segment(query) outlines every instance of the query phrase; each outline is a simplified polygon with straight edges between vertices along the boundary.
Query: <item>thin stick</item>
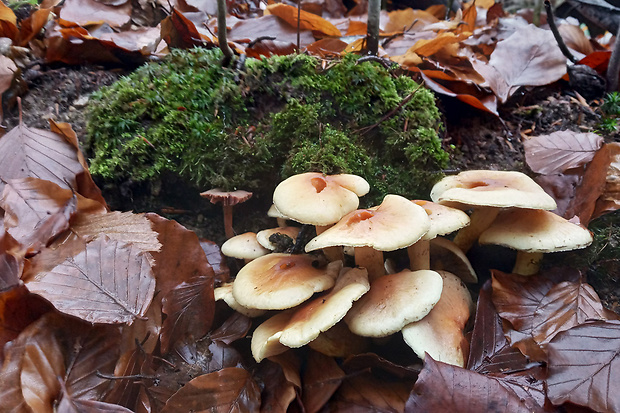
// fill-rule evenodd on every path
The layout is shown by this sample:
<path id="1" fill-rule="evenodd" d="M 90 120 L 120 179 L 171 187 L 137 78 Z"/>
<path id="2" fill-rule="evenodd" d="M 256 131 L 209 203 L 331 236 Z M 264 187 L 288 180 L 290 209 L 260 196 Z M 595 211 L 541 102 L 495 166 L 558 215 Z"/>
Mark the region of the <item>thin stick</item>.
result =
<path id="1" fill-rule="evenodd" d="M 616 41 L 613 48 L 610 58 L 607 70 L 606 78 L 607 84 L 607 92 L 613 92 L 618 90 L 618 79 L 620 67 L 620 41 L 618 40 L 620 35 L 620 27 L 616 36 Z"/>
<path id="2" fill-rule="evenodd" d="M 545 0 L 544 4 L 547 15 L 547 21 L 558 45 L 564 56 L 568 59 L 573 63 L 577 63 L 577 59 L 573 56 L 563 40 L 555 23 L 555 20 L 552 9 L 551 4 L 549 0 Z"/>
<path id="3" fill-rule="evenodd" d="M 301 6 L 301 0 L 298 0 L 297 11 L 297 53 L 300 53 L 300 26 Z"/>
<path id="4" fill-rule="evenodd" d="M 218 27 L 218 40 L 219 46 L 223 53 L 224 57 L 223 66 L 227 66 L 231 62 L 233 58 L 233 53 L 228 45 L 227 40 L 226 13 L 227 15 L 226 4 L 226 0 L 217 0 L 218 13 L 217 17 Z"/>

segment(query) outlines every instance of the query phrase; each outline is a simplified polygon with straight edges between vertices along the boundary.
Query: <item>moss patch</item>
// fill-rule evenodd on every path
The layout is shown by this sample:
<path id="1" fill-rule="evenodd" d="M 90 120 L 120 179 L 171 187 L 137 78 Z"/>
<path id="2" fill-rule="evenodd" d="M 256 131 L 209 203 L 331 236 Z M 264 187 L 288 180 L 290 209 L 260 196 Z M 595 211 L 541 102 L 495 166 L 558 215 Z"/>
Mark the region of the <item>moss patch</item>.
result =
<path id="1" fill-rule="evenodd" d="M 273 57 L 265 60 L 248 59 L 243 73 L 220 67 L 220 50 L 195 49 L 190 51 L 173 51 L 162 63 L 151 63 L 95 94 L 91 100 L 88 124 L 88 150 L 93 174 L 114 182 L 158 180 L 164 174 L 174 174 L 197 188 L 222 187 L 226 189 L 244 189 L 269 195 L 279 181 L 293 174 L 308 171 L 358 174 L 368 180 L 372 189 L 368 202 L 377 202 L 385 193 L 396 193 L 411 197 L 425 197 L 434 182 L 441 178 L 440 170 L 447 166 L 448 156 L 442 149 L 438 138 L 439 116 L 432 93 L 403 76 L 395 77 L 380 65 L 372 62 L 356 64 L 356 56 L 350 55 L 322 69 L 318 59 L 303 55 Z M 403 103 L 411 93 L 411 99 Z"/>

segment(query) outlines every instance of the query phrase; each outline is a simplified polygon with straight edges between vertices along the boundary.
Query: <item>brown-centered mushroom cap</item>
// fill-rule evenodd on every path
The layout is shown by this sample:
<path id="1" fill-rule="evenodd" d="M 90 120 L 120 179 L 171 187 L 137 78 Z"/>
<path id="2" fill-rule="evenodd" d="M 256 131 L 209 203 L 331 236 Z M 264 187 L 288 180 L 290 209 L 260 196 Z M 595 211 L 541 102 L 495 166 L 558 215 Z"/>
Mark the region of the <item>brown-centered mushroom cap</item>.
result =
<path id="1" fill-rule="evenodd" d="M 584 248 L 592 243 L 592 234 L 585 228 L 571 222 L 549 211 L 516 209 L 501 211 L 491 226 L 481 234 L 479 241 L 482 244 L 495 244 L 526 252 L 544 252 L 542 253 L 565 251 Z"/>
<path id="2" fill-rule="evenodd" d="M 313 239 L 306 246 L 306 251 L 311 251 L 332 246 L 345 246 L 362 247 L 367 246 L 380 251 L 391 251 L 409 246 L 419 240 L 428 230 L 430 226 L 430 221 L 424 209 L 403 197 L 396 195 L 386 195 L 381 205 L 368 209 L 362 209 L 351 212 L 344 216 L 338 223 Z"/>
<path id="3" fill-rule="evenodd" d="M 257 234 L 253 232 L 248 232 L 232 237 L 222 244 L 221 251 L 225 256 L 247 260 L 252 260 L 271 252 L 257 241 Z"/>
<path id="4" fill-rule="evenodd" d="M 469 206 L 515 207 L 537 209 L 552 210 L 556 208 L 555 200 L 550 196 L 534 181 L 522 172 L 511 171 L 473 170 L 462 172 L 457 175 L 445 177 L 433 187 L 431 193 L 431 199 L 435 202 L 465 210 Z"/>
<path id="5" fill-rule="evenodd" d="M 375 280 L 371 287 L 370 291 L 357 301 L 344 319 L 352 332 L 359 335 L 369 337 L 383 337 L 398 332 L 406 325 L 412 322 L 420 320 L 428 314 L 440 298 L 443 286 L 443 279 L 437 272 L 429 270 L 410 271 L 405 270 L 398 273 L 386 275 Z"/>
<path id="6" fill-rule="evenodd" d="M 342 265 L 341 261 L 329 263 L 326 267 L 320 268 L 314 267 L 316 258 L 309 255 L 295 255 L 279 253 L 272 253 L 256 259 L 245 265 L 239 272 L 233 284 L 233 294 L 236 301 L 244 307 L 271 310 L 285 309 L 299 305 L 316 293 L 330 288 L 335 284 L 335 280 Z"/>
<path id="7" fill-rule="evenodd" d="M 285 216 L 301 223 L 322 226 L 330 225 L 340 220 L 342 216 L 357 208 L 359 204 L 359 197 L 365 195 L 369 190 L 369 185 L 364 179 L 358 176 L 349 174 L 331 175 L 310 172 L 293 176 L 280 183 L 275 189 L 273 197 L 274 204 L 279 212 Z"/>
<path id="8" fill-rule="evenodd" d="M 216 204 L 220 203 L 224 206 L 233 206 L 239 203 L 244 202 L 252 197 L 252 192 L 241 190 L 229 191 L 225 191 L 219 188 L 215 188 L 204 192 L 200 193 L 201 196 L 208 199 L 211 203 Z"/>
<path id="9" fill-rule="evenodd" d="M 430 313 L 420 320 L 407 325 L 401 330 L 405 341 L 421 359 L 425 359 L 425 353 L 429 354 L 434 360 L 458 366 L 464 367 L 467 360 L 469 345 L 463 333 L 464 328 L 470 316 L 473 307 L 473 303 L 470 293 L 457 276 L 446 271 L 439 271 L 444 283 L 440 299 L 430 312 Z"/>
<path id="10" fill-rule="evenodd" d="M 326 331 L 340 321 L 346 314 L 355 302 L 370 289 L 367 270 L 358 268 L 343 268 L 333 288 L 328 292 L 321 294 L 314 299 L 305 303 L 296 309 L 289 323 L 280 336 L 280 343 L 293 348 L 300 347 L 310 342 L 318 337 L 320 333 Z"/>

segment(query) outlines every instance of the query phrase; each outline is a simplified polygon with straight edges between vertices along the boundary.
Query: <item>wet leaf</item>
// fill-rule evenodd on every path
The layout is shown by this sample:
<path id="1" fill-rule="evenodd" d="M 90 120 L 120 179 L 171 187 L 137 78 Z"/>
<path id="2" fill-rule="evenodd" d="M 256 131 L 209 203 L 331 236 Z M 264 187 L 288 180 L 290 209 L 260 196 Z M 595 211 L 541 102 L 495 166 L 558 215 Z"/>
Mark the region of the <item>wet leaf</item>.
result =
<path id="1" fill-rule="evenodd" d="M 286 413 L 290 409 L 292 409 L 291 403 L 299 397 L 299 393 L 301 389 L 300 366 L 302 360 L 291 351 L 271 357 L 260 364 L 259 368 L 262 373 L 257 373 L 261 376 L 264 387 L 261 397 L 261 411 L 276 412 Z"/>
<path id="2" fill-rule="evenodd" d="M 29 290 L 46 298 L 59 310 L 91 322 L 108 323 L 131 323 L 135 318 L 144 315 L 152 299 L 156 283 L 149 263 L 148 254 L 132 244 L 112 240 L 104 235 L 87 244 L 86 249 L 74 257 L 70 257 L 49 271 L 38 274 L 34 279 L 26 283 Z"/>
<path id="3" fill-rule="evenodd" d="M 435 411 L 439 412 L 456 411 L 464 413 L 484 412 L 488 411 L 531 412 L 544 411 L 535 403 L 527 403 L 523 401 L 512 391 L 500 384 L 500 379 L 439 362 L 435 361 L 429 355 L 425 359 L 425 365 L 407 401 L 406 411 Z"/>
<path id="4" fill-rule="evenodd" d="M 19 279 L 23 269 L 24 261 L 23 254 L 18 253 L 19 246 L 17 242 L 8 234 L 4 230 L 1 218 L 0 220 L 0 291 L 8 290 L 19 283 Z"/>
<path id="5" fill-rule="evenodd" d="M 344 379 L 328 406 L 329 411 L 348 412 L 401 412 L 405 410 L 405 404 L 413 384 L 412 380 L 398 380 L 379 378 L 370 374 L 361 374 Z"/>
<path id="6" fill-rule="evenodd" d="M 169 47 L 179 48 L 183 49 L 203 45 L 205 41 L 197 30 L 195 25 L 180 12 L 175 7 L 170 15 L 161 22 L 161 38 L 167 43 Z"/>
<path id="7" fill-rule="evenodd" d="M 80 413 L 84 412 L 97 413 L 131 413 L 132 411 L 124 407 L 117 405 L 93 400 L 73 399 L 68 394 L 64 394 L 55 412 L 56 413 Z"/>
<path id="8" fill-rule="evenodd" d="M 566 130 L 554 132 L 548 135 L 543 135 L 524 140 L 523 143 L 527 164 L 534 172 L 542 174 L 551 174 L 562 173 L 568 169 L 578 167 L 590 162 L 603 143 L 603 138 L 597 134 L 591 133 L 578 133 Z"/>
<path id="9" fill-rule="evenodd" d="M 162 310 L 167 316 L 162 326 L 161 337 L 162 353 L 166 354 L 174 345 L 176 341 L 189 337 L 200 338 L 206 335 L 212 324 L 214 316 L 215 304 L 213 293 L 213 276 L 200 276 L 184 282 L 165 295 L 162 300 Z"/>
<path id="10" fill-rule="evenodd" d="M 62 188 L 71 189 L 76 187 L 76 180 L 75 176 L 83 171 L 75 149 L 60 136 L 52 132 L 28 127 L 21 123 L 0 139 L 0 192 L 2 191 L 7 180 L 30 177 L 48 180 L 58 185 Z"/>
<path id="11" fill-rule="evenodd" d="M 595 209 L 592 215 L 591 219 L 595 219 L 605 213 L 612 212 L 620 208 L 620 186 L 617 184 L 620 180 L 620 144 L 615 142 L 604 145 L 609 152 L 609 163 L 607 169 L 607 173 L 605 181 L 605 185 L 602 193 L 597 200 Z"/>
<path id="12" fill-rule="evenodd" d="M 220 341 L 226 344 L 230 344 L 246 336 L 252 324 L 252 322 L 250 318 L 239 313 L 235 312 L 218 328 L 210 334 L 210 338 L 215 341 Z"/>
<path id="13" fill-rule="evenodd" d="M 316 351 L 310 350 L 308 354 L 308 359 L 306 368 L 303 377 L 303 385 L 302 398 L 303 404 L 307 413 L 316 413 L 325 405 L 340 385 L 345 375 L 344 371 L 339 367 L 334 358 L 326 356 Z"/>
<path id="14" fill-rule="evenodd" d="M 301 30 L 310 30 L 319 32 L 327 36 L 341 37 L 340 31 L 328 21 L 317 15 L 301 10 L 299 20 L 300 24 L 299 25 Z M 265 13 L 275 15 L 281 18 L 291 26 L 295 28 L 297 27 L 297 18 L 298 12 L 297 8 L 283 3 L 275 3 L 267 6 Z"/>
<path id="15" fill-rule="evenodd" d="M 617 390 L 617 384 L 620 380 L 620 321 L 596 321 L 580 325 L 558 334 L 547 346 L 549 376 L 547 380 L 548 396 L 552 403 L 557 405 L 568 402 L 588 407 L 596 411 L 605 412 L 616 412 L 620 410 L 620 394 Z"/>
<path id="16" fill-rule="evenodd" d="M 3 55 L 0 55 L 0 94 L 1 94 L 10 89 L 14 77 L 17 70 L 17 67 L 13 61 L 9 58 Z"/>
<path id="17" fill-rule="evenodd" d="M 473 331 L 471 338 L 471 345 L 467 369 L 483 374 L 517 371 L 525 369 L 528 361 L 518 349 L 511 347 L 504 334 L 501 320 L 491 299 L 491 282 L 487 281 L 479 293 Z"/>
<path id="18" fill-rule="evenodd" d="M 251 377 L 249 372 L 240 368 L 225 368 L 220 371 L 200 376 L 190 381 L 169 399 L 161 413 L 175 413 L 181 411 L 205 412 L 258 411 L 260 404 L 260 391 L 257 385 Z"/>
<path id="19" fill-rule="evenodd" d="M 22 336 L 5 346 L 6 357 L 0 373 L 0 400 L 2 400 L 2 407 L 7 411 L 13 413 L 33 413 L 32 409 L 27 405 L 22 392 L 20 376 L 21 375 L 22 361 L 25 350 L 25 346 L 26 338 Z"/>
<path id="20" fill-rule="evenodd" d="M 230 271 L 226 263 L 226 257 L 222 254 L 219 246 L 214 242 L 204 239 L 199 239 L 200 245 L 206 256 L 208 264 L 211 266 L 215 274 L 215 281 L 218 286 L 222 283 L 228 282 L 230 278 Z"/>

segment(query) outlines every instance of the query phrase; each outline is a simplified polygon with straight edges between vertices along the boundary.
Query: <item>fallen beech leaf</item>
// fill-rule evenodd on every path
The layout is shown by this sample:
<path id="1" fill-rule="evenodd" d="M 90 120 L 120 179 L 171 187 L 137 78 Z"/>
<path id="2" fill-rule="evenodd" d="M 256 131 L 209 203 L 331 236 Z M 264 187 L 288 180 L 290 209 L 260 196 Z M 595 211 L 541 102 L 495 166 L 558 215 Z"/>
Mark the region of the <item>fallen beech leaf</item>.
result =
<path id="1" fill-rule="evenodd" d="M 420 73 L 427 87 L 437 93 L 448 96 L 457 98 L 458 99 L 477 109 L 490 113 L 496 116 L 499 116 L 497 109 L 497 101 L 496 97 L 492 95 L 482 98 L 482 100 L 472 95 L 464 94 L 457 94 L 446 87 L 436 82 L 422 72 Z"/>
<path id="2" fill-rule="evenodd" d="M 99 413 L 130 413 L 133 411 L 118 405 L 92 400 L 73 399 L 68 393 L 63 393 L 62 398 L 55 411 L 55 413 L 80 413 L 84 412 Z"/>
<path id="3" fill-rule="evenodd" d="M 367 33 L 367 23 L 362 21 L 352 20 L 351 20 L 347 29 L 346 36 L 365 36 Z"/>
<path id="4" fill-rule="evenodd" d="M 389 19 L 385 26 L 383 27 L 383 31 L 388 33 L 409 31 L 415 28 L 416 32 L 422 29 L 429 24 L 439 22 L 439 19 L 428 12 L 423 10 L 408 8 L 406 9 L 392 11 L 388 13 Z"/>
<path id="5" fill-rule="evenodd" d="M 533 172 L 546 175 L 549 174 L 561 173 L 569 169 L 584 165 L 591 161 L 595 154 L 603 144 L 603 138 L 597 134 L 591 133 L 578 133 L 566 130 L 554 132 L 548 135 L 535 136 L 528 139 L 523 140 L 523 144 L 527 163 Z"/>
<path id="6" fill-rule="evenodd" d="M 21 123 L 9 132 L 0 138 L 0 194 L 7 180 L 20 178 L 33 177 L 53 182 L 63 188 L 71 189 L 76 187 L 76 180 L 75 176 L 83 171 L 74 147 L 57 134 L 52 132 L 28 127 Z"/>
<path id="7" fill-rule="evenodd" d="M 0 372 L 1 377 L 0 384 L 0 397 L 3 409 L 9 412 L 22 413 L 32 413 L 32 409 L 29 408 L 24 399 L 21 387 L 21 382 L 20 378 L 22 366 L 22 361 L 25 350 L 25 343 L 27 339 L 25 334 L 13 341 L 5 347 L 6 357 Z"/>
<path id="8" fill-rule="evenodd" d="M 527 358 L 515 347 L 511 347 L 504 334 L 501 320 L 491 299 L 491 283 L 489 279 L 482 287 L 478 299 L 473 332 L 471 338 L 471 345 L 467 369 L 483 374 L 492 373 L 508 373 L 525 369 L 528 362 Z"/>
<path id="9" fill-rule="evenodd" d="M 492 270 L 492 299 L 500 317 L 510 323 L 517 333 L 508 335 L 511 345 L 519 348 L 524 355 L 534 360 L 544 360 L 546 356 L 533 336 L 533 331 L 541 324 L 551 315 L 547 313 L 536 320 L 535 316 L 541 307 L 546 296 L 553 287 L 561 281 L 578 282 L 580 275 L 577 270 L 567 271 L 559 276 L 555 273 L 545 273 L 532 277 L 521 276 L 514 274 L 506 274 L 496 270 Z"/>
<path id="10" fill-rule="evenodd" d="M 620 185 L 617 184 L 620 180 L 620 143 L 613 142 L 605 145 L 609 152 L 609 164 L 607 168 L 607 172 L 604 190 L 597 200 L 595 209 L 592 215 L 591 219 L 594 219 L 606 213 L 612 212 L 620 208 Z"/>
<path id="11" fill-rule="evenodd" d="M 220 341 L 226 344 L 230 344 L 246 336 L 252 324 L 252 320 L 248 317 L 236 312 L 235 312 L 217 329 L 210 334 L 210 338 L 215 341 Z"/>
<path id="12" fill-rule="evenodd" d="M 299 399 L 301 388 L 301 380 L 300 375 L 301 365 L 301 361 L 299 357 L 291 351 L 268 358 L 265 363 L 272 363 L 278 366 L 280 369 L 271 369 L 276 375 L 277 382 L 270 382 L 269 377 L 264 377 L 263 383 L 265 387 L 261 395 L 261 410 L 265 411 L 286 413 L 291 407 L 291 403 L 295 400 Z"/>
<path id="13" fill-rule="evenodd" d="M 236 411 L 245 412 L 258 411 L 260 406 L 260 390 L 248 371 L 233 367 L 197 377 L 186 384 L 168 400 L 161 413 L 173 413 L 192 410 L 198 412 L 203 411 L 226 412 Z"/>
<path id="14" fill-rule="evenodd" d="M 230 41 L 247 42 L 252 41 L 266 33 L 275 38 L 275 40 L 285 43 L 297 44 L 297 36 L 296 25 L 292 26 L 288 24 L 282 19 L 274 15 L 267 15 L 257 18 L 241 20 L 233 25 L 228 36 Z M 316 41 L 311 31 L 303 28 L 300 32 L 300 47 L 306 46 Z"/>
<path id="15" fill-rule="evenodd" d="M 619 356 L 620 340 L 620 321 L 595 321 L 579 325 L 557 335 L 547 346 L 549 376 L 547 380 L 548 396 L 552 403 L 557 405 L 568 402 L 588 407 L 598 412 L 615 412 L 620 411 L 620 394 L 617 390 L 617 384 L 620 380 L 620 360 Z"/>
<path id="16" fill-rule="evenodd" d="M 520 86 L 540 86 L 552 83 L 560 79 L 566 72 L 566 59 L 558 48 L 551 31 L 541 29 L 530 25 L 518 29 L 509 37 L 505 40 L 498 42 L 491 56 L 486 71 L 484 63 L 477 61 L 473 61 L 474 68 L 486 79 L 489 85 L 501 102 L 505 102 Z"/>
<path id="17" fill-rule="evenodd" d="M 215 303 L 213 293 L 213 276 L 199 276 L 180 284 L 164 296 L 162 300 L 162 310 L 167 316 L 163 324 L 161 332 L 161 350 L 163 354 L 167 354 L 177 341 L 189 337 L 200 338 L 206 335 L 211 327 L 215 310 Z"/>
<path id="18" fill-rule="evenodd" d="M 586 56 L 590 54 L 594 51 L 593 47 L 589 40 L 579 26 L 572 24 L 567 24 L 565 23 L 558 26 L 558 30 L 562 38 L 567 46 L 572 49 Z"/>
<path id="19" fill-rule="evenodd" d="M 428 355 L 425 359 L 425 366 L 415 384 L 405 407 L 406 411 L 442 412 L 455 411 L 466 413 L 493 411 L 520 412 L 540 412 L 544 410 L 533 400 L 522 400 L 512 391 L 502 385 L 499 378 L 481 374 L 450 365 L 435 361 Z"/>
<path id="20" fill-rule="evenodd" d="M 72 233 L 88 242 L 103 235 L 107 236 L 112 240 L 130 243 L 141 250 L 156 252 L 161 249 L 161 245 L 157 238 L 157 232 L 152 229 L 151 223 L 144 214 L 136 214 L 129 212 L 122 212 L 114 211 L 106 214 L 79 214 L 75 216 L 71 224 L 71 229 Z"/>
<path id="21" fill-rule="evenodd" d="M 42 8 L 32 12 L 29 17 L 21 21 L 20 28 L 20 39 L 19 46 L 26 46 L 32 39 L 38 35 L 48 21 L 49 14 L 51 13 L 51 8 Z"/>
<path id="22" fill-rule="evenodd" d="M 2 220 L 0 218 L 0 291 L 6 291 L 19 283 L 20 276 L 22 272 L 24 264 L 24 258 L 22 254 L 16 252 L 19 248 L 19 244 L 8 234 L 6 233 L 2 224 Z"/>
<path id="23" fill-rule="evenodd" d="M 161 38 L 171 47 L 184 49 L 204 44 L 205 40 L 201 36 L 193 22 L 188 19 L 179 11 L 175 8 L 173 8 L 171 15 L 162 20 L 161 25 Z"/>
<path id="24" fill-rule="evenodd" d="M 311 13 L 301 10 L 299 24 L 301 30 L 311 30 L 322 33 L 327 36 L 341 37 L 340 31 L 331 23 L 321 17 Z M 298 12 L 297 8 L 283 3 L 274 3 L 276 4 L 271 4 L 266 7 L 265 14 L 270 14 L 278 16 L 288 23 L 292 27 L 297 28 L 297 18 Z"/>
<path id="25" fill-rule="evenodd" d="M 566 217 L 566 212 L 569 207 L 571 202 L 574 202 L 575 193 L 584 173 L 583 168 L 577 168 L 572 170 L 568 170 L 561 174 L 543 175 L 536 176 L 534 179 L 543 189 L 547 193 L 553 197 L 556 202 L 557 208 L 553 212 L 561 216 Z"/>
<path id="26" fill-rule="evenodd" d="M 313 350 L 309 350 L 307 365 L 303 377 L 303 382 L 302 400 L 306 413 L 316 413 L 325 405 L 340 385 L 345 375 L 344 371 L 340 368 L 334 358 L 326 356 Z"/>
<path id="27" fill-rule="evenodd" d="M 154 269 L 154 273 L 157 280 L 157 289 L 160 299 L 165 296 L 176 287 L 197 277 L 203 276 L 213 278 L 214 274 L 203 249 L 195 233 L 187 229 L 175 221 L 166 219 L 154 213 L 149 213 L 145 216 L 152 224 L 153 228 L 162 247 L 159 251 L 151 253 L 157 264 Z"/>
<path id="28" fill-rule="evenodd" d="M 264 40 L 257 43 L 251 47 L 246 48 L 245 51 L 248 57 L 259 58 L 259 59 L 263 56 L 269 57 L 275 55 L 287 55 L 292 54 L 296 52 L 296 45 L 292 43 L 287 43 L 278 41 L 270 40 Z"/>
<path id="29" fill-rule="evenodd" d="M 477 9 L 478 5 L 477 2 L 470 2 L 472 3 L 465 4 L 463 8 L 463 15 L 461 24 L 457 28 L 456 32 L 460 34 L 463 33 L 468 32 L 469 34 L 473 33 L 476 27 L 477 13 Z"/>
<path id="30" fill-rule="evenodd" d="M 347 412 L 400 412 L 405 411 L 405 405 L 410 391 L 413 384 L 413 380 L 392 380 L 381 377 L 381 378 L 375 376 L 367 373 L 364 373 L 344 379 L 328 405 L 328 411 Z"/>
<path id="31" fill-rule="evenodd" d="M 434 38 L 426 40 L 419 40 L 408 50 L 422 56 L 428 57 L 436 53 L 446 46 L 448 45 L 457 43 L 465 39 L 470 35 L 466 34 L 457 34 L 450 32 L 443 32 Z"/>
<path id="32" fill-rule="evenodd" d="M 15 41 L 18 37 L 19 31 L 17 27 L 17 19 L 12 9 L 2 2 L 0 5 L 0 37 L 7 37 Z"/>
<path id="33" fill-rule="evenodd" d="M 77 209 L 77 198 L 71 190 L 62 188 L 50 181 L 33 178 L 11 179 L 5 186 L 0 198 L 0 208 L 5 209 L 4 225 L 8 233 L 29 253 L 37 251 L 44 246 L 53 238 L 69 227 L 69 220 L 75 213 Z"/>
<path id="34" fill-rule="evenodd" d="M 46 298 L 59 310 L 91 322 L 108 323 L 130 323 L 137 317 L 141 317 L 146 312 L 154 294 L 155 282 L 149 262 L 149 254 L 135 246 L 103 236 L 88 243 L 85 250 L 74 257 L 70 257 L 49 271 L 40 273 L 26 283 L 29 290 Z"/>
<path id="35" fill-rule="evenodd" d="M 226 263 L 226 257 L 222 254 L 219 246 L 215 243 L 211 241 L 203 239 L 199 239 L 200 245 L 206 255 L 207 261 L 214 271 L 216 284 L 217 285 L 230 281 L 230 271 Z"/>
<path id="36" fill-rule="evenodd" d="M 60 18 L 66 21 L 75 23 L 81 26 L 87 26 L 97 24 L 106 23 L 113 27 L 120 27 L 129 23 L 131 16 L 131 1 L 119 6 L 110 6 L 95 0 L 66 0 L 63 6 L 60 10 Z"/>
<path id="37" fill-rule="evenodd" d="M 592 160 L 588 165 L 584 174 L 564 215 L 567 220 L 577 216 L 580 224 L 587 226 L 592 218 L 596 206 L 596 202 L 603 192 L 606 186 L 607 174 L 608 168 L 611 162 L 611 148 L 610 144 L 605 144 L 595 155 Z"/>
<path id="38" fill-rule="evenodd" d="M 342 51 L 347 47 L 347 43 L 339 39 L 329 38 L 325 38 L 317 41 L 307 46 L 306 49 L 310 54 L 318 56 L 324 58 L 330 56 L 339 56 Z"/>
<path id="39" fill-rule="evenodd" d="M 3 55 L 0 55 L 0 94 L 1 94 L 10 89 L 16 72 L 17 72 L 17 67 L 13 61 L 9 58 Z"/>

